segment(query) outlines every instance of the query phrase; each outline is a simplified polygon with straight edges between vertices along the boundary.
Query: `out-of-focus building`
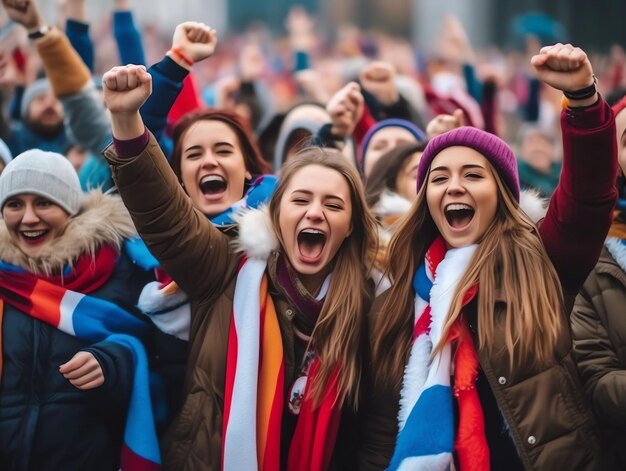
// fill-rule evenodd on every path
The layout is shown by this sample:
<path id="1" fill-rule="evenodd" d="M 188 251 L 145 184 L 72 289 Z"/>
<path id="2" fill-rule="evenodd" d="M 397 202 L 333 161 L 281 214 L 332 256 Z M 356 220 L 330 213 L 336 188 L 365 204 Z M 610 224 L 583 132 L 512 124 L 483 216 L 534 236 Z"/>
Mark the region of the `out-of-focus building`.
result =
<path id="1" fill-rule="evenodd" d="M 626 0 L 606 0 L 595 2 L 584 0 L 418 0 L 181 0 L 131 0 L 132 7 L 140 24 L 156 24 L 164 31 L 171 31 L 177 23 L 187 20 L 202 21 L 222 31 L 240 31 L 255 23 L 262 23 L 278 34 L 282 32 L 284 19 L 290 7 L 300 5 L 318 16 L 323 24 L 332 28 L 348 22 L 366 28 L 376 29 L 411 38 L 426 49 L 437 34 L 442 18 L 448 13 L 454 13 L 463 23 L 473 44 L 479 47 L 485 45 L 511 46 L 520 38 L 518 29 L 528 25 L 519 23 L 520 18 L 530 13 L 541 13 L 554 19 L 561 28 L 557 32 L 563 35 L 562 39 L 591 48 L 605 49 L 615 43 L 626 44 L 626 29 L 623 25 L 626 17 Z M 107 17 L 113 7 L 113 0 L 103 0 L 97 2 L 87 1 L 89 17 L 93 21 Z M 47 18 L 53 19 L 56 0 L 43 0 L 39 3 Z M 539 20 L 538 28 L 548 27 Z"/>

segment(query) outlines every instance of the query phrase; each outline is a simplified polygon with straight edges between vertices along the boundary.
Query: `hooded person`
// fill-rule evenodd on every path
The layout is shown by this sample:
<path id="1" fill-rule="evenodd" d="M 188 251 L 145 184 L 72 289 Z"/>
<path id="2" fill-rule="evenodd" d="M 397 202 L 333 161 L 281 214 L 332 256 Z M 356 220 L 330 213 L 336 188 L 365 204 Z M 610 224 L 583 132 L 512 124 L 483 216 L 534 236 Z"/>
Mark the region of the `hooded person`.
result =
<path id="1" fill-rule="evenodd" d="M 149 333 L 150 323 L 143 320 L 135 307 L 141 288 L 150 278 L 124 251 L 124 242 L 137 234 L 120 198 L 96 192 L 83 194 L 75 171 L 69 161 L 59 154 L 33 149 L 20 154 L 8 164 L 0 176 L 0 312 L 1 316 L 0 461 L 6 470 L 79 468 L 111 471 L 128 467 L 128 459 L 158 459 L 158 448 L 148 386 L 147 356 L 141 341 Z M 137 446 L 139 437 L 124 431 L 140 426 L 142 433 L 142 446 Z M 148 449 L 148 456 L 140 455 Z"/>
<path id="2" fill-rule="evenodd" d="M 13 155 L 17 155 L 29 149 L 38 148 L 44 150 L 61 153 L 67 148 L 69 141 L 64 124 L 64 113 L 60 102 L 55 96 L 47 79 L 38 79 L 32 83 L 25 89 L 20 106 L 21 122 L 12 123 L 10 133 L 6 138 L 6 142 Z"/>
<path id="3" fill-rule="evenodd" d="M 328 132 L 331 122 L 331 118 L 324 106 L 316 103 L 302 103 L 294 106 L 285 114 L 279 128 L 274 149 L 273 167 L 277 173 L 287 161 L 300 150 L 310 145 L 315 145 L 320 133 Z M 354 146 L 351 139 L 347 139 L 342 152 L 348 161 L 354 162 Z"/>

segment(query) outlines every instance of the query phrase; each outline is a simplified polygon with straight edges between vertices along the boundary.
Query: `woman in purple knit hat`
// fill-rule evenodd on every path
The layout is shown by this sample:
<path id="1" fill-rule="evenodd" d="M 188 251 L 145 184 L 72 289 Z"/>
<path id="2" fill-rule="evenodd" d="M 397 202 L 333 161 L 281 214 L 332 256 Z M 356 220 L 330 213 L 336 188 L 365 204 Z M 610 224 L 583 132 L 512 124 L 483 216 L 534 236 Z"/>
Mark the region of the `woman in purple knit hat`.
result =
<path id="1" fill-rule="evenodd" d="M 372 357 L 365 389 L 361 448 L 359 455 L 360 469 L 447 470 L 510 470 L 601 469 L 600 440 L 581 387 L 573 360 L 568 318 L 574 298 L 597 259 L 609 227 L 615 198 L 616 156 L 614 115 L 597 93 L 592 68 L 586 55 L 580 48 L 559 44 L 544 48 L 530 61 L 540 79 L 564 93 L 562 119 L 564 158 L 562 176 L 544 218 L 536 224 L 521 199 L 515 156 L 509 146 L 498 137 L 472 127 L 461 127 L 431 139 L 418 165 L 418 197 L 391 239 L 388 256 L 391 288 L 378 297 L 369 315 Z"/>

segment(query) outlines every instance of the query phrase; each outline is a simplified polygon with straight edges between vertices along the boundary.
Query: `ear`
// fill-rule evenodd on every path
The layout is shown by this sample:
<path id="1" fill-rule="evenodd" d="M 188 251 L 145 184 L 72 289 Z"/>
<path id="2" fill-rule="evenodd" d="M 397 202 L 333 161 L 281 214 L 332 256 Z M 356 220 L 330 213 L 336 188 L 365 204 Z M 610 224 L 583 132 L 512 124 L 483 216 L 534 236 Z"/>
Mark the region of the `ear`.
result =
<path id="1" fill-rule="evenodd" d="M 252 176 L 250 172 L 248 171 L 246 171 L 245 175 L 245 179 L 248 180 L 252 180 Z"/>
<path id="2" fill-rule="evenodd" d="M 353 231 L 353 225 L 351 221 L 349 229 L 345 237 L 346 240 L 352 233 Z"/>

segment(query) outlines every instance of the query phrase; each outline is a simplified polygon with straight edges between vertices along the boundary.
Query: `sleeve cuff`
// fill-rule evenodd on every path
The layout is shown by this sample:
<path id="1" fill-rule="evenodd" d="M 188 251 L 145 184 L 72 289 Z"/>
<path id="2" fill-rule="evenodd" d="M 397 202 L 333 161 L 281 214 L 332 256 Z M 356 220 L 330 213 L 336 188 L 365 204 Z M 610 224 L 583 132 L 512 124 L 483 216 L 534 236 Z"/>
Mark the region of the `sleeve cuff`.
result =
<path id="1" fill-rule="evenodd" d="M 181 66 L 168 56 L 165 56 L 163 60 L 153 66 L 165 76 L 173 80 L 178 82 L 182 82 L 186 77 L 189 73 L 189 70 Z"/>
<path id="2" fill-rule="evenodd" d="M 129 140 L 119 140 L 113 137 L 113 144 L 117 155 L 122 158 L 130 158 L 138 155 L 147 147 L 149 140 L 149 133 L 147 129 L 144 129 L 144 133 L 140 136 Z"/>

